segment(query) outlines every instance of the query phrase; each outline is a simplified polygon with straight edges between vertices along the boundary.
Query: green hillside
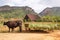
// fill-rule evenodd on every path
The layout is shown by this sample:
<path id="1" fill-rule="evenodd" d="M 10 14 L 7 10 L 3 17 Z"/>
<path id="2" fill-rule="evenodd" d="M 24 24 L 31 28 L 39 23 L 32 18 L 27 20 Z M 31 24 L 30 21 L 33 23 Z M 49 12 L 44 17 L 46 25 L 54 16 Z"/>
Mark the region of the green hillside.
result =
<path id="1" fill-rule="evenodd" d="M 34 10 L 31 8 L 27 6 L 23 7 L 13 7 L 7 6 L 4 6 L 0 7 L 0 19 L 4 19 L 2 18 L 6 19 L 13 18 L 23 18 L 26 14 L 30 13 L 34 13 L 35 14 Z"/>

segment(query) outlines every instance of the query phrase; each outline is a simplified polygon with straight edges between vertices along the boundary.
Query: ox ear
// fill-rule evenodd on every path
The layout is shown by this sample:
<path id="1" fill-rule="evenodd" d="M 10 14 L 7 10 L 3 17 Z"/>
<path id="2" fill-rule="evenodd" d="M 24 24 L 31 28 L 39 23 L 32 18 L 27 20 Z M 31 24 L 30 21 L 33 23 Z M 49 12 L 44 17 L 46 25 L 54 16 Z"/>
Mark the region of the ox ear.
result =
<path id="1" fill-rule="evenodd" d="M 18 21 L 18 23 L 17 21 L 18 25 L 22 25 L 22 21 Z"/>

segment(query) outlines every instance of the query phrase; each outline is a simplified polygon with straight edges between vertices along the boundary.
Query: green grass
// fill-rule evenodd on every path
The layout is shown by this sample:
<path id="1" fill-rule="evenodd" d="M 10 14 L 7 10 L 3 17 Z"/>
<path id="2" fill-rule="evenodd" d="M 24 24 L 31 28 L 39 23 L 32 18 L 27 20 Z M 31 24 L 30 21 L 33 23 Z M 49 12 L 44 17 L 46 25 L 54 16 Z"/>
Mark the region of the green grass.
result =
<path id="1" fill-rule="evenodd" d="M 30 23 L 29 28 L 36 30 L 60 30 L 60 23 L 53 23 L 45 22 L 47 23 L 42 22 L 44 23 Z"/>

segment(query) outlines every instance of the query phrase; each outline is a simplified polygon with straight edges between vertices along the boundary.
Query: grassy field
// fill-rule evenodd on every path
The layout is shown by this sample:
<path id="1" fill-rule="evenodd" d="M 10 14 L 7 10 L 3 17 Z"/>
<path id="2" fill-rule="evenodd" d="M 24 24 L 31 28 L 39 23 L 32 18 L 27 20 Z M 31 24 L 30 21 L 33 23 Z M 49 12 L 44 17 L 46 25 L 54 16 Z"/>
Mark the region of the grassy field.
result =
<path id="1" fill-rule="evenodd" d="M 25 30 L 25 25 L 23 24 L 29 24 L 29 28 L 32 30 L 48 30 L 46 31 L 55 30 L 60 30 L 60 22 L 56 23 L 58 22 L 26 22 L 24 23 L 23 21 L 22 29 Z M 9 30 L 8 27 L 3 25 L 3 24 L 4 23 L 0 24 L 0 32 L 7 32 Z M 19 31 L 19 27 L 18 27 L 14 29 L 15 32 Z"/>
<path id="2" fill-rule="evenodd" d="M 8 30 L 7 26 L 5 26 L 2 24 L 0 24 L 0 33 L 1 31 L 0 36 L 0 40 L 18 40 L 16 39 L 21 40 L 60 40 L 60 31 L 59 30 L 55 30 L 54 32 L 47 33 L 35 32 L 34 33 L 30 32 L 25 32 L 27 33 L 23 32 L 16 33 L 19 29 L 18 27 L 16 28 L 15 29 L 15 33 L 6 33 L 8 32 Z M 22 27 L 23 26 L 22 28 L 24 29 L 24 24 L 28 23 L 28 24 L 32 25 L 30 24 L 38 24 L 36 25 L 41 24 L 39 25 L 45 24 L 43 25 L 50 24 L 56 24 L 56 23 L 48 22 L 25 22 L 27 23 L 23 23 Z M 60 24 L 60 23 L 57 23 L 58 24 Z M 31 36 L 32 35 L 34 36 Z"/>
<path id="3" fill-rule="evenodd" d="M 29 28 L 33 30 L 44 30 L 48 31 L 55 30 L 60 30 L 60 22 L 27 22 L 24 24 L 29 24 Z"/>

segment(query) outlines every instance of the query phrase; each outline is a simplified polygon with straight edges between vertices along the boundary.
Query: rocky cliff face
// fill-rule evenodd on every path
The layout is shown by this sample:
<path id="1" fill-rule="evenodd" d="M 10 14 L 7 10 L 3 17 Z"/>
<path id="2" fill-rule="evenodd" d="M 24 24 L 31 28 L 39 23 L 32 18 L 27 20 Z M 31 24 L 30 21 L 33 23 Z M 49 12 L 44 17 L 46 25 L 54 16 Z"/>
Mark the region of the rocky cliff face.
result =
<path id="1" fill-rule="evenodd" d="M 35 13 L 33 9 L 27 6 L 17 7 L 19 6 L 12 6 L 12 7 L 8 5 L 4 5 L 6 6 L 1 6 L 0 9 L 0 11 L 7 11 L 15 9 L 13 10 L 18 9 L 20 9 L 25 11 L 29 13 Z"/>
<path id="2" fill-rule="evenodd" d="M 60 16 L 60 7 L 54 7 L 50 8 L 46 8 L 40 13 L 39 14 L 39 15 L 44 16 L 48 15 L 51 16 Z"/>

